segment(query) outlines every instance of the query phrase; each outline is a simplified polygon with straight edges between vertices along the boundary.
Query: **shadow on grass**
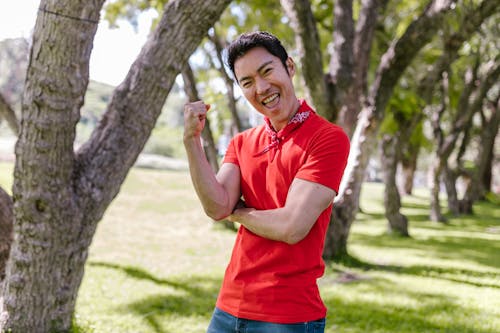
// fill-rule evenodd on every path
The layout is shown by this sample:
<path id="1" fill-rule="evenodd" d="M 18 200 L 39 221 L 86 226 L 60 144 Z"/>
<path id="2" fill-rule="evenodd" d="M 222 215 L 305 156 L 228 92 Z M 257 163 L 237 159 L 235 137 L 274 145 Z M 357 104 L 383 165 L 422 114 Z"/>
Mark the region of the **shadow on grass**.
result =
<path id="1" fill-rule="evenodd" d="M 465 307 L 451 297 L 444 295 L 429 294 L 405 289 L 390 281 L 383 279 L 374 279 L 376 280 L 363 281 L 362 285 L 353 285 L 353 288 L 359 288 L 356 297 L 347 298 L 337 293 L 326 293 L 323 298 L 326 305 L 329 310 L 327 317 L 327 332 L 349 332 L 358 333 L 373 332 L 396 333 L 404 332 L 409 333 L 431 332 L 476 333 L 493 333 L 487 329 L 478 329 L 470 318 L 480 318 L 483 314 L 475 309 Z M 462 315 L 467 312 L 467 316 Z"/>
<path id="2" fill-rule="evenodd" d="M 436 233 L 436 236 L 421 239 L 411 238 L 397 237 L 385 234 L 376 236 L 359 233 L 353 236 L 353 241 L 372 247 L 392 249 L 396 251 L 398 249 L 412 249 L 420 251 L 427 256 L 451 260 L 464 260 L 473 261 L 479 264 L 493 268 L 500 269 L 500 256 L 497 255 L 500 253 L 500 243 L 492 239 L 484 238 L 482 234 L 468 233 L 466 229 L 455 229 L 465 231 L 463 236 L 452 234 L 448 235 L 444 232 Z"/>
<path id="3" fill-rule="evenodd" d="M 337 263 L 346 268 L 353 268 L 368 271 L 381 271 L 423 277 L 428 277 L 478 287 L 483 287 L 500 289 L 500 284 L 496 283 L 482 282 L 473 281 L 473 279 L 482 279 L 498 281 L 498 272 L 494 271 L 479 271 L 457 268 L 446 268 L 435 266 L 414 265 L 410 266 L 385 265 L 370 263 L 359 259 L 353 256 L 347 255 L 336 263 L 329 261 L 328 265 L 334 272 L 344 274 L 346 273 L 344 269 L 340 268 Z"/>
<path id="4" fill-rule="evenodd" d="M 169 331 L 161 325 L 171 316 L 176 317 L 195 318 L 202 319 L 207 322 L 212 314 L 221 282 L 220 278 L 204 276 L 190 276 L 177 279 L 162 279 L 157 277 L 143 269 L 135 267 L 121 265 L 103 262 L 90 262 L 89 265 L 94 266 L 115 269 L 123 272 L 135 279 L 146 280 L 156 284 L 173 288 L 173 290 L 157 295 L 146 297 L 138 301 L 120 307 L 119 310 L 129 313 L 131 312 L 143 318 L 152 327 L 152 332 L 161 333 L 168 333 Z"/>

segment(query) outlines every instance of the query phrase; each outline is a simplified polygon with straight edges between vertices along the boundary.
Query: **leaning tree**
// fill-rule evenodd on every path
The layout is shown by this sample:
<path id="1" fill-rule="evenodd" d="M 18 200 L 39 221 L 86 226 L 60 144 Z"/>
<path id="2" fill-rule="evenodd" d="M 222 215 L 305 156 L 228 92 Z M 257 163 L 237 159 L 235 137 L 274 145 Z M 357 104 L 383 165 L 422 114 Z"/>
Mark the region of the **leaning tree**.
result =
<path id="1" fill-rule="evenodd" d="M 76 128 L 89 79 L 89 59 L 104 0 L 85 1 L 81 0 L 41 0 L 35 26 L 23 98 L 20 134 L 15 150 L 16 157 L 13 191 L 14 238 L 8 263 L 0 308 L 1 315 L 0 329 L 16 332 L 62 332 L 70 329 L 78 289 L 82 280 L 89 247 L 98 223 L 106 209 L 119 192 L 121 185 L 149 137 L 175 79 L 187 60 L 230 1 L 179 0 L 169 1 L 155 31 L 151 34 L 125 79 L 116 89 L 104 115 L 88 142 L 75 152 L 73 148 Z"/>
<path id="2" fill-rule="evenodd" d="M 335 120 L 339 114 L 342 125 L 352 134 L 350 155 L 333 212 L 324 250 L 325 258 L 341 258 L 347 254 L 347 241 L 352 223 L 358 210 L 361 187 L 375 138 L 385 113 L 385 108 L 400 77 L 420 51 L 435 35 L 443 24 L 447 13 L 451 10 L 455 1 L 449 0 L 432 0 L 426 5 L 421 14 L 410 23 L 402 35 L 393 41 L 381 58 L 368 89 L 369 62 L 372 42 L 380 11 L 387 5 L 387 0 L 363 0 L 357 21 L 354 21 L 352 0 L 335 1 L 334 14 L 335 29 L 332 38 L 334 51 L 331 58 L 328 72 L 324 74 L 322 56 L 317 29 L 309 0 L 281 0 L 297 34 L 297 43 L 300 49 L 300 62 L 304 71 L 310 73 L 305 79 L 315 106 L 328 119 Z"/>

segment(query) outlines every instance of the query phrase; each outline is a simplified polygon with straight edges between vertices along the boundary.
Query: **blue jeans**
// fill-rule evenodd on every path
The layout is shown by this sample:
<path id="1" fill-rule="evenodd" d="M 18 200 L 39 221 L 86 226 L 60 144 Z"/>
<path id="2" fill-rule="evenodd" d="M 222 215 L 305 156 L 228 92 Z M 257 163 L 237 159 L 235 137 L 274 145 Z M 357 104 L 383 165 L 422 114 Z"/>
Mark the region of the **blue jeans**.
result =
<path id="1" fill-rule="evenodd" d="M 259 321 L 243 319 L 235 317 L 226 312 L 219 309 L 215 308 L 211 321 L 208 328 L 207 333 L 324 333 L 325 325 L 325 319 L 307 322 L 302 322 L 290 324 L 281 324 Z"/>

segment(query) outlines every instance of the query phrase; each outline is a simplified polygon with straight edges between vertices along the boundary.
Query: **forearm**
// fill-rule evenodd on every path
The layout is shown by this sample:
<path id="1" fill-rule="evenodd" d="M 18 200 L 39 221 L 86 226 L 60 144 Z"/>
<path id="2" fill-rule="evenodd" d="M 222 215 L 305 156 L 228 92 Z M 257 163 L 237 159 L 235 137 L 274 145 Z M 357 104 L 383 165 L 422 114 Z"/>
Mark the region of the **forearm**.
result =
<path id="1" fill-rule="evenodd" d="M 281 241 L 291 244 L 295 244 L 305 238 L 315 223 L 321 213 L 330 206 L 335 195 L 334 191 L 322 185 L 299 179 L 295 179 L 290 188 L 285 205 L 279 208 L 267 210 L 256 210 L 252 208 L 245 208 L 237 209 L 228 217 L 232 221 L 238 222 L 246 228 L 259 236 L 273 240 Z"/>
<path id="2" fill-rule="evenodd" d="M 188 158 L 190 175 L 196 192 L 207 215 L 216 220 L 224 218 L 231 213 L 231 208 L 229 202 L 229 197 L 227 192 L 223 185 L 219 183 L 215 174 L 207 160 L 199 137 L 191 137 L 189 138 L 184 138 L 184 143 Z"/>
<path id="3" fill-rule="evenodd" d="M 301 240 L 308 233 L 309 229 L 296 222 L 290 211 L 286 207 L 268 210 L 256 210 L 252 208 L 244 208 L 235 210 L 228 218 L 232 221 L 239 223 L 252 232 L 262 237 L 273 240 L 280 241 L 290 244 L 294 244 Z"/>

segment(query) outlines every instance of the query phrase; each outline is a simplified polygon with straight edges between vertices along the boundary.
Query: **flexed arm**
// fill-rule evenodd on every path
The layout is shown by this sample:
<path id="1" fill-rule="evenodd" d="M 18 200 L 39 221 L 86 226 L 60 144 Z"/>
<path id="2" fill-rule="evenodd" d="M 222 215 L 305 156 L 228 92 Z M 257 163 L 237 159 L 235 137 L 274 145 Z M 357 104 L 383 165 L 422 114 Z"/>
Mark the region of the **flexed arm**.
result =
<path id="1" fill-rule="evenodd" d="M 234 164 L 228 163 L 223 164 L 216 176 L 205 156 L 201 141 L 201 133 L 205 125 L 206 115 L 211 105 L 205 104 L 201 101 L 191 103 L 186 103 L 184 110 L 184 144 L 187 154 L 192 182 L 204 209 L 207 215 L 216 220 L 220 220 L 231 214 L 240 196 L 240 171 L 238 166 Z"/>

